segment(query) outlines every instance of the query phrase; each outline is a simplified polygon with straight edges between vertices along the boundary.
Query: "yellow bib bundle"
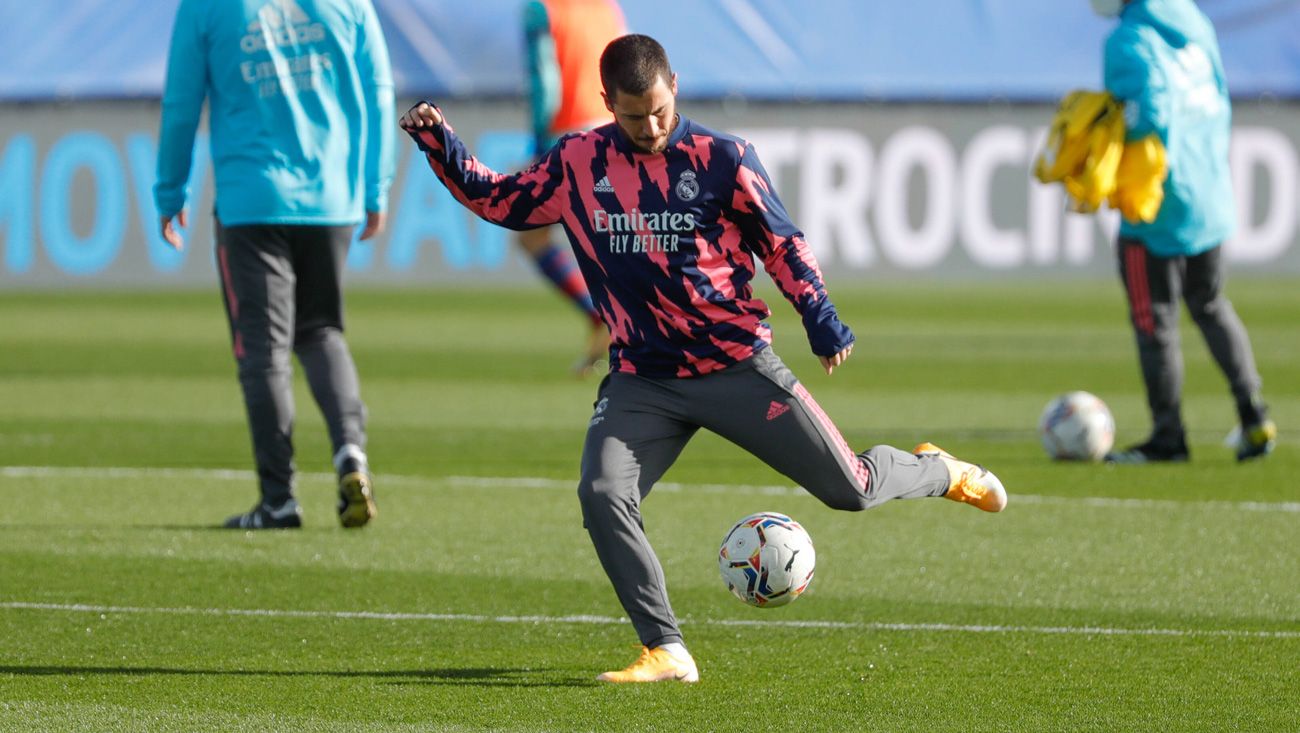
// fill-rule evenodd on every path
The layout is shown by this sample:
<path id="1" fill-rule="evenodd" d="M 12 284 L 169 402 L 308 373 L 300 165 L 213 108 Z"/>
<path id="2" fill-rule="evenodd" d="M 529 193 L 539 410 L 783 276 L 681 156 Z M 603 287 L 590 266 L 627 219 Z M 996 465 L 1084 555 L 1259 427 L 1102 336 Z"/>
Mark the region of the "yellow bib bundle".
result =
<path id="1" fill-rule="evenodd" d="M 1046 148 L 1035 163 L 1034 175 L 1042 183 L 1060 182 L 1064 185 L 1073 210 L 1088 213 L 1096 211 L 1105 201 L 1131 222 L 1150 222 L 1154 220 L 1163 200 L 1163 183 L 1167 174 L 1165 150 L 1158 136 L 1153 134 L 1140 140 L 1125 143 L 1125 124 L 1122 104 L 1107 92 L 1080 91 L 1073 91 L 1063 99 L 1051 124 Z"/>

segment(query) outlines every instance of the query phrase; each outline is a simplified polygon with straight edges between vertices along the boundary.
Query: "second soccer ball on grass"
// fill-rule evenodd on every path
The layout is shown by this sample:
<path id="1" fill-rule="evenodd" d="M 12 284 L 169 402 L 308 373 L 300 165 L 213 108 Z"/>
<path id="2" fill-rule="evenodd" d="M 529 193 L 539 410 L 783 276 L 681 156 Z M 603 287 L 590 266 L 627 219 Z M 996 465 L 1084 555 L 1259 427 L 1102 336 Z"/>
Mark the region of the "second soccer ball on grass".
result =
<path id="1" fill-rule="evenodd" d="M 1056 460 L 1100 461 L 1112 447 L 1114 442 L 1115 424 L 1111 412 L 1101 399 L 1086 391 L 1074 391 L 1062 395 L 1049 402 L 1040 418 L 1038 429 L 1042 446 L 1049 456 Z"/>
<path id="2" fill-rule="evenodd" d="M 815 551 L 810 537 L 801 525 L 789 517 L 778 513 L 762 512 L 741 519 L 727 532 L 719 551 L 719 568 L 729 590 L 743 602 L 757 607 L 766 608 L 786 605 L 801 595 L 814 577 Z"/>

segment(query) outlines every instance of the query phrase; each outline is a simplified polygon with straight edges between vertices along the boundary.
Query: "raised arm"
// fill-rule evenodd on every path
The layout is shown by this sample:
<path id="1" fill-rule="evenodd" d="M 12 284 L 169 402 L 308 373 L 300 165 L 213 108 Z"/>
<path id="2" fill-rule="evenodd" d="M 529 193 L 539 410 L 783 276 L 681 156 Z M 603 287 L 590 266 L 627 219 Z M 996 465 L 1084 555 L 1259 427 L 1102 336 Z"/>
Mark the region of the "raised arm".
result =
<path id="1" fill-rule="evenodd" d="M 566 188 L 559 147 L 554 148 L 538 163 L 519 173 L 505 175 L 492 170 L 472 156 L 438 109 L 427 102 L 421 102 L 403 115 L 399 123 L 424 153 L 431 168 L 458 201 L 486 221 L 516 230 L 532 229 L 557 223 L 563 211 L 563 198 Z"/>
<path id="2" fill-rule="evenodd" d="M 826 291 L 819 266 L 803 235 L 791 221 L 753 147 L 746 143 L 739 162 L 731 212 L 742 232 L 744 245 L 762 261 L 765 269 L 786 298 L 801 316 L 813 353 L 819 357 L 828 374 L 847 358 L 855 341 L 852 331 L 840 321 L 837 312 Z"/>

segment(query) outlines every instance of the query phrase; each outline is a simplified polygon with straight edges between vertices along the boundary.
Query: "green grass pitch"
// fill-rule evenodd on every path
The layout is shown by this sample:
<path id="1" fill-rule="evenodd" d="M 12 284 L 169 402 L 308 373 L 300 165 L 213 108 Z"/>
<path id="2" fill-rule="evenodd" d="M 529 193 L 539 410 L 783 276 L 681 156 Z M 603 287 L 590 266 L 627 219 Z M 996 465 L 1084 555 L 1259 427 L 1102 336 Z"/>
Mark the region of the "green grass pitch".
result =
<path id="1" fill-rule="evenodd" d="M 218 293 L 0 293 L 0 731 L 1294 731 L 1300 729 L 1300 290 L 1294 280 L 1233 280 L 1229 292 L 1250 330 L 1282 440 L 1267 461 L 1237 466 L 1220 442 L 1235 420 L 1230 399 L 1193 326 L 1184 323 L 1191 464 L 1146 467 L 1052 464 L 1037 445 L 1038 413 L 1055 393 L 1087 388 L 1115 411 L 1121 445 L 1144 438 L 1147 415 L 1118 282 L 833 283 L 831 293 L 860 340 L 852 360 L 831 378 L 820 373 L 790 307 L 770 292 L 778 350 L 857 448 L 931 440 L 1000 473 L 1012 498 L 1001 516 L 938 500 L 898 502 L 863 513 L 834 513 L 725 441 L 701 433 L 643 507 L 702 680 L 698 685 L 600 686 L 593 675 L 631 662 L 637 645 L 582 529 L 574 488 L 579 450 L 597 383 L 566 375 L 581 340 L 581 320 L 542 288 L 351 293 L 348 330 L 368 405 L 381 516 L 361 532 L 337 527 L 324 428 L 299 374 L 297 443 L 307 527 L 301 532 L 244 534 L 210 528 L 255 501 L 247 435 Z M 805 598 L 783 609 L 753 610 L 732 599 L 717 576 L 716 546 L 734 519 L 762 509 L 790 513 L 808 528 L 818 548 L 817 577 Z"/>

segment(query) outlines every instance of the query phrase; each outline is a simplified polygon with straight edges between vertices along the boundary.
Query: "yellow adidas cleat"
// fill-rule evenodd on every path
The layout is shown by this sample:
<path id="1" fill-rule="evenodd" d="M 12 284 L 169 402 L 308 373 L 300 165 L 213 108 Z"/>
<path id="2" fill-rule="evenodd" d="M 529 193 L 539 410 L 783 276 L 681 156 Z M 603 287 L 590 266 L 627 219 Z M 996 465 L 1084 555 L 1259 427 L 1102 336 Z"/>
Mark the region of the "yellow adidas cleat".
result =
<path id="1" fill-rule="evenodd" d="M 1005 489 L 1001 481 L 991 472 L 978 465 L 959 460 L 932 443 L 925 442 L 918 445 L 911 452 L 918 456 L 936 456 L 943 460 L 949 473 L 950 486 L 943 498 L 968 504 L 987 512 L 1000 512 L 1005 508 L 1008 500 Z"/>
<path id="2" fill-rule="evenodd" d="M 1259 424 L 1252 426 L 1243 430 L 1239 428 L 1230 437 L 1234 438 L 1237 461 L 1242 462 L 1268 455 L 1274 450 L 1277 438 L 1277 428 L 1275 423 L 1271 420 L 1266 419 Z"/>
<path id="3" fill-rule="evenodd" d="M 688 653 L 674 654 L 661 647 L 653 649 L 642 647 L 641 655 L 636 661 L 623 670 L 606 672 L 597 676 L 598 681 L 614 683 L 638 683 L 643 682 L 676 681 L 688 683 L 698 682 L 699 674 L 695 663 Z"/>
<path id="4" fill-rule="evenodd" d="M 352 472 L 341 477 L 339 481 L 338 500 L 338 512 L 341 525 L 346 528 L 362 527 L 377 515 L 377 507 L 375 503 L 371 479 L 365 472 Z"/>

